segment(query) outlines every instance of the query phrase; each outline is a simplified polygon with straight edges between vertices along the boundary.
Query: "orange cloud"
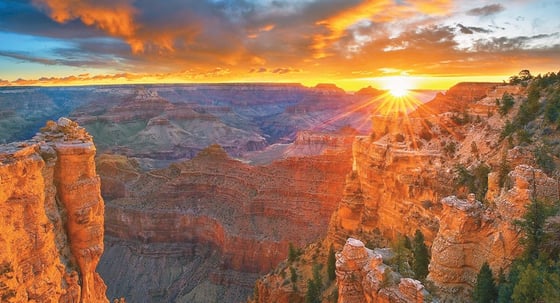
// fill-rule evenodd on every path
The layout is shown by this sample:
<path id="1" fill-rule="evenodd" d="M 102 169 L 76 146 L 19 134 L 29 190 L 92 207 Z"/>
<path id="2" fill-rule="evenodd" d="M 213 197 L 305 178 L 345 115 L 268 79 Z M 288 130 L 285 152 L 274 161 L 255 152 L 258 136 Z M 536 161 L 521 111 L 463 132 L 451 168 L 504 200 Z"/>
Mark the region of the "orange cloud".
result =
<path id="1" fill-rule="evenodd" d="M 33 4 L 47 11 L 51 19 L 55 20 L 56 22 L 63 23 L 76 19 L 80 19 L 86 26 L 94 26 L 107 33 L 112 36 L 122 38 L 129 44 L 134 53 L 138 53 L 144 50 L 143 42 L 136 37 L 137 24 L 135 24 L 134 17 L 136 10 L 132 5 L 129 0 L 105 1 L 86 0 L 82 1 L 62 0 L 33 0 Z"/>
<path id="2" fill-rule="evenodd" d="M 329 30 L 329 34 L 320 34 L 313 37 L 315 53 L 315 58 L 321 58 L 330 55 L 326 50 L 329 46 L 339 40 L 351 26 L 355 25 L 359 22 L 365 20 L 377 23 L 386 23 L 398 20 L 405 20 L 418 14 L 435 15 L 439 15 L 447 13 L 452 6 L 452 1 L 448 0 L 434 0 L 414 1 L 410 4 L 397 4 L 392 0 L 369 0 L 359 5 L 353 7 L 327 19 L 317 22 L 317 25 L 325 26 Z"/>
<path id="3" fill-rule="evenodd" d="M 149 83 L 168 82 L 170 81 L 179 83 L 193 81 L 225 81 L 232 72 L 227 68 L 215 67 L 217 68 L 202 70 L 195 70 L 193 69 L 167 73 L 126 73 L 104 74 L 92 75 L 87 73 L 76 75 L 72 75 L 61 77 L 42 77 L 35 79 L 24 79 L 20 78 L 13 81 L 4 80 L 0 79 L 0 86 L 20 86 L 41 85 L 45 86 L 84 85 L 107 84 L 138 83 Z"/>

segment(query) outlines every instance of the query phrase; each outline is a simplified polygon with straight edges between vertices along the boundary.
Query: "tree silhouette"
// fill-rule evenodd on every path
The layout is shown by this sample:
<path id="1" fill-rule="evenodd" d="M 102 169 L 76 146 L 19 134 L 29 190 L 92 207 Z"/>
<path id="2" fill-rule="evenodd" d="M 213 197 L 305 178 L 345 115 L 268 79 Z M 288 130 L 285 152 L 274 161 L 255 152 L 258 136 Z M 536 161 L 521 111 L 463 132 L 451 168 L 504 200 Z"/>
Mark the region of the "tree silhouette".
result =
<path id="1" fill-rule="evenodd" d="M 327 266 L 328 277 L 330 281 L 333 281 L 336 277 L 336 260 L 334 248 L 332 244 L 331 244 L 328 255 Z"/>
<path id="2" fill-rule="evenodd" d="M 493 274 L 487 262 L 484 262 L 479 272 L 477 277 L 477 281 L 473 293 L 473 298 L 474 302 L 481 303 L 488 303 L 495 302 L 497 298 L 498 292 L 493 278 Z"/>
<path id="3" fill-rule="evenodd" d="M 413 264 L 413 270 L 415 274 L 415 278 L 419 280 L 424 280 L 428 274 L 429 256 L 428 249 L 424 242 L 424 235 L 420 230 L 416 230 L 415 235 L 413 242 L 413 257 L 414 255 Z"/>

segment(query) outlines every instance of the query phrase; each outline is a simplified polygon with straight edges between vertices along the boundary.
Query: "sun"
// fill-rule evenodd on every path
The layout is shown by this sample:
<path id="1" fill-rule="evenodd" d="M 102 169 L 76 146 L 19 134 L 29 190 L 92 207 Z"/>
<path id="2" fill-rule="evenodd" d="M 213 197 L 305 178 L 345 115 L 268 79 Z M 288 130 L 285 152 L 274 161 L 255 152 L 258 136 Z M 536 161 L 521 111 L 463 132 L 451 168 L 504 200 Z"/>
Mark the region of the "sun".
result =
<path id="1" fill-rule="evenodd" d="M 383 84 L 384 88 L 388 90 L 393 97 L 400 98 L 407 96 L 410 92 L 409 91 L 413 86 L 412 80 L 408 77 L 402 76 L 393 76 L 391 77 L 387 77 L 383 78 Z"/>

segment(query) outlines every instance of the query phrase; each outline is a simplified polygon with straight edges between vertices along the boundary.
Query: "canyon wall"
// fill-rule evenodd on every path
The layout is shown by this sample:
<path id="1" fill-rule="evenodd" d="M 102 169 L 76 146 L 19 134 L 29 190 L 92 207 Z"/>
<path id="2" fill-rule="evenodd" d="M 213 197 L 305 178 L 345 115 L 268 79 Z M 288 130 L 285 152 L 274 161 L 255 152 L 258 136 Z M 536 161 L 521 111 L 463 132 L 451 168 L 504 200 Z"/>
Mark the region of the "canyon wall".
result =
<path id="1" fill-rule="evenodd" d="M 235 302 L 247 299 L 259 274 L 265 273 L 287 257 L 290 242 L 298 248 L 324 237 L 331 214 L 335 209 L 344 185 L 344 176 L 351 170 L 350 145 L 340 145 L 321 155 L 305 157 L 291 157 L 263 166 L 251 166 L 230 158 L 220 146 L 214 145 L 202 151 L 192 160 L 172 164 L 166 169 L 142 172 L 134 161 L 121 156 L 103 155 L 97 160 L 104 187 L 104 195 L 107 199 L 106 226 L 106 251 L 100 264 L 100 271 L 105 280 L 118 281 L 109 287 L 108 293 L 116 295 L 120 289 L 130 289 L 126 299 L 136 302 L 207 302 L 207 297 L 226 302 Z"/>
<path id="2" fill-rule="evenodd" d="M 358 137 L 353 143 L 353 170 L 346 178 L 346 186 L 341 200 L 337 210 L 333 215 L 329 229 L 329 239 L 338 249 L 342 246 L 348 237 L 356 237 L 366 242 L 373 241 L 375 236 L 381 236 L 387 239 L 394 239 L 398 234 L 405 235 L 413 235 L 416 229 L 420 229 L 429 241 L 433 240 L 439 228 L 438 221 L 434 214 L 440 212 L 439 199 L 451 191 L 450 186 L 441 181 L 449 177 L 442 165 L 442 155 L 436 151 L 422 151 L 409 149 L 407 144 L 373 141 L 368 137 Z"/>
<path id="3" fill-rule="evenodd" d="M 69 120 L 62 118 L 58 123 L 50 122 L 32 140 L 0 146 L 0 231 L 0 247 L 0 297 L 2 302 L 108 302 L 105 294 L 106 286 L 95 270 L 103 249 L 103 227 L 104 203 L 100 193 L 100 180 L 96 173 L 94 160 L 95 148 L 90 136 L 81 128 Z"/>

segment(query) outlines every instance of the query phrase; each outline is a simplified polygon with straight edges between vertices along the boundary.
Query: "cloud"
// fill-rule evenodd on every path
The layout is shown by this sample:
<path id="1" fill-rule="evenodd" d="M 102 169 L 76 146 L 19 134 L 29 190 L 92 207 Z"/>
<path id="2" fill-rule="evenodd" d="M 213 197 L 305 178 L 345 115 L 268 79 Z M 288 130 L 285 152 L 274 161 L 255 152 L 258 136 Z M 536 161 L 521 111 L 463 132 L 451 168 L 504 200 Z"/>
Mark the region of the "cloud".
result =
<path id="1" fill-rule="evenodd" d="M 283 68 L 276 68 L 271 71 L 272 73 L 277 74 L 285 74 L 295 72 L 300 72 L 300 70 L 299 69 L 289 68 L 281 67 Z"/>
<path id="2" fill-rule="evenodd" d="M 32 54 L 21 52 L 0 51 L 0 56 L 10 58 L 22 62 L 38 63 L 44 65 L 52 66 L 56 65 L 60 66 L 83 67 L 109 67 L 115 62 L 110 58 L 95 57 L 90 54 L 77 54 L 72 56 L 64 57 L 50 58 L 31 55 Z M 70 50 L 60 50 L 60 53 L 69 53 L 73 54 L 77 52 L 76 50 L 68 51 Z M 71 58 L 73 59 L 66 59 Z"/>
<path id="3" fill-rule="evenodd" d="M 461 33 L 466 34 L 474 34 L 475 32 L 478 33 L 491 33 L 492 31 L 490 30 L 478 27 L 468 27 L 463 25 L 459 23 L 457 26 L 458 26 Z"/>
<path id="4" fill-rule="evenodd" d="M 467 15 L 474 16 L 479 16 L 484 17 L 496 14 L 505 10 L 505 8 L 500 4 L 490 4 L 492 5 L 487 5 L 482 7 L 476 8 L 471 9 L 466 12 Z"/>
<path id="5" fill-rule="evenodd" d="M 558 42 L 558 37 L 560 37 L 560 33 L 554 33 L 552 34 L 542 34 L 530 36 L 503 37 L 492 37 L 489 39 L 481 39 L 476 41 L 473 50 L 480 52 L 492 52 L 515 51 L 526 51 L 532 49 L 537 51 L 541 51 L 547 49 L 557 49 L 560 45 Z M 556 43 L 549 43 L 550 40 L 556 40 Z"/>
<path id="6" fill-rule="evenodd" d="M 77 85 L 107 83 L 134 83 L 135 81 L 150 82 L 156 82 L 159 80 L 174 78 L 184 81 L 198 81 L 212 79 L 222 79 L 232 72 L 226 68 L 217 67 L 209 70 L 187 70 L 171 73 L 125 73 L 103 74 L 92 75 L 88 73 L 58 77 L 42 77 L 34 79 L 25 79 L 19 78 L 12 81 L 4 81 L 0 79 L 0 86 L 13 86 L 36 85 Z"/>
<path id="7" fill-rule="evenodd" d="M 9 1 L 5 4 L 0 0 L 0 34 L 21 35 L 22 39 L 45 41 L 48 47 L 27 50 L 17 39 L 0 46 L 0 59 L 54 66 L 68 66 L 71 74 L 79 67 L 81 75 L 62 79 L 47 77 L 21 81 L 63 82 L 84 83 L 88 81 L 145 81 L 169 78 L 179 80 L 230 79 L 265 80 L 311 78 L 334 79 L 345 77 L 365 77 L 393 70 L 428 74 L 470 72 L 483 73 L 483 67 L 495 70 L 498 62 L 506 62 L 509 67 L 520 58 L 537 59 L 537 55 L 548 56 L 540 61 L 560 63 L 549 50 L 559 43 L 559 36 L 550 34 L 558 29 L 558 21 L 550 19 L 539 28 L 532 28 L 524 23 L 535 18 L 527 14 L 525 21 L 517 21 L 502 4 L 479 6 L 470 2 L 459 2 L 448 0 L 377 0 L 265 0 L 168 0 L 164 1 L 142 0 L 53 0 Z M 18 77 L 18 71 L 11 72 L 16 76 L 0 71 L 0 77 L 12 80 Z M 488 16 L 493 16 L 489 24 L 472 22 Z M 520 0 L 512 4 L 511 11 L 518 10 Z M 550 36 L 538 36 L 539 30 Z"/>
<path id="8" fill-rule="evenodd" d="M 107 33 L 112 36 L 122 38 L 130 45 L 133 52 L 139 52 L 143 51 L 143 44 L 134 36 L 138 27 L 134 20 L 134 16 L 137 12 L 129 0 L 102 1 L 88 0 L 75 1 L 67 0 L 32 0 L 33 4 L 46 12 L 50 18 L 59 23 L 65 23 L 77 19 L 87 26 L 93 26 Z"/>
<path id="9" fill-rule="evenodd" d="M 249 72 L 250 73 L 262 73 L 267 72 L 267 68 L 263 67 L 259 67 L 261 68 L 251 68 Z"/>

